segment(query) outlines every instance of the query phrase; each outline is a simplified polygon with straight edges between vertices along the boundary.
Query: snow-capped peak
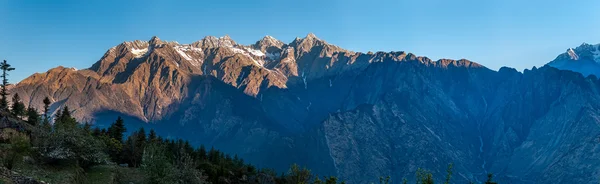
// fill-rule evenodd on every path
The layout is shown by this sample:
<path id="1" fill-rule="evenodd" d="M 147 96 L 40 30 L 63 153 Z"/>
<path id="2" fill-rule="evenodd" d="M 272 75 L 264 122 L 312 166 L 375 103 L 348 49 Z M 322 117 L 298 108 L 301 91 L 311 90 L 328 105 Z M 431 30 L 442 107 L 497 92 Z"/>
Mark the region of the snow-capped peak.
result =
<path id="1" fill-rule="evenodd" d="M 265 38 L 272 40 L 277 40 L 275 38 L 269 35 L 266 35 Z"/>
<path id="2" fill-rule="evenodd" d="M 270 45 L 277 45 L 281 43 L 282 43 L 282 42 L 271 36 L 267 35 L 261 40 L 261 41 L 265 43 L 268 43 Z"/>
<path id="3" fill-rule="evenodd" d="M 304 38 L 307 39 L 318 39 L 314 33 L 311 33 L 307 34 L 308 35 Z"/>

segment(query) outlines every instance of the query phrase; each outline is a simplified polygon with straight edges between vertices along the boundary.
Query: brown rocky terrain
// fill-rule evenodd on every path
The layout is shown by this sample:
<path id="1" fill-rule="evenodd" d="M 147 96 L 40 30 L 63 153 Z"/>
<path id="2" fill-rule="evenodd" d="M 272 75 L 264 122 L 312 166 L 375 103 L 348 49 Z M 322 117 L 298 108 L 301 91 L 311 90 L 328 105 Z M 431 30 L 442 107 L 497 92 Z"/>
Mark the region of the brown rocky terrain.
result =
<path id="1" fill-rule="evenodd" d="M 18 83 L 10 92 L 22 95 L 25 103 L 41 109 L 42 98 L 47 96 L 53 101 L 52 111 L 68 104 L 77 118 L 104 126 L 120 115 L 124 116 L 130 129 L 141 126 L 154 128 L 164 136 L 186 138 L 196 144 L 203 144 L 241 155 L 245 159 L 261 167 L 271 167 L 282 170 L 293 163 L 303 164 L 320 174 L 334 174 L 353 183 L 373 183 L 381 176 L 412 179 L 417 168 L 429 168 L 437 178 L 443 178 L 448 163 L 454 163 L 457 182 L 482 181 L 488 172 L 496 173 L 502 183 L 589 183 L 600 180 L 600 117 L 600 81 L 593 76 L 585 77 L 579 73 L 560 70 L 547 66 L 521 72 L 508 68 L 494 71 L 468 60 L 433 60 L 404 52 L 388 52 L 364 53 L 348 51 L 310 35 L 287 44 L 268 36 L 252 45 L 240 45 L 228 37 L 207 37 L 190 45 L 163 41 L 155 37 L 148 41 L 125 42 L 108 50 L 91 68 L 82 70 L 60 67 L 30 77 Z"/>

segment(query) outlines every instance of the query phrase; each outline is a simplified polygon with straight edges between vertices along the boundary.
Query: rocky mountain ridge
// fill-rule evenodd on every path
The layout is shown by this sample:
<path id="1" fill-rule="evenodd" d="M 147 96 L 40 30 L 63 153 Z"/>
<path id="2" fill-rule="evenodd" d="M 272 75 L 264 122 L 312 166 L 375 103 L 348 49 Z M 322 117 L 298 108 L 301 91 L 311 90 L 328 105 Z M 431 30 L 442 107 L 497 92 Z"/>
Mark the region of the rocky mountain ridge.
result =
<path id="1" fill-rule="evenodd" d="M 443 177 L 448 163 L 455 163 L 456 182 L 482 181 L 488 172 L 496 173 L 501 181 L 516 183 L 565 183 L 597 181 L 600 168 L 599 141 L 600 119 L 597 113 L 600 108 L 600 83 L 597 78 L 546 66 L 521 72 L 505 67 L 496 72 L 469 60 L 433 60 L 404 52 L 388 52 L 364 53 L 348 51 L 319 39 L 313 33 L 287 44 L 268 36 L 251 45 L 240 45 L 228 37 L 207 37 L 190 45 L 162 41 L 155 36 L 149 41 L 125 42 L 108 50 L 101 59 L 88 69 L 80 70 L 60 67 L 41 74 L 35 74 L 19 83 L 11 92 L 21 94 L 26 104 L 41 108 L 42 99 L 47 96 L 53 100 L 52 110 L 67 105 L 76 111 L 72 113 L 81 120 L 94 122 L 101 126 L 114 120 L 115 115 L 127 116 L 128 126 L 146 126 L 155 128 L 161 135 L 186 138 L 196 144 L 203 144 L 241 155 L 245 159 L 260 166 L 283 169 L 294 163 L 305 165 L 324 175 L 336 175 L 353 183 L 371 183 L 370 179 L 385 176 L 412 179 L 417 168 L 430 168 L 438 179 Z"/>

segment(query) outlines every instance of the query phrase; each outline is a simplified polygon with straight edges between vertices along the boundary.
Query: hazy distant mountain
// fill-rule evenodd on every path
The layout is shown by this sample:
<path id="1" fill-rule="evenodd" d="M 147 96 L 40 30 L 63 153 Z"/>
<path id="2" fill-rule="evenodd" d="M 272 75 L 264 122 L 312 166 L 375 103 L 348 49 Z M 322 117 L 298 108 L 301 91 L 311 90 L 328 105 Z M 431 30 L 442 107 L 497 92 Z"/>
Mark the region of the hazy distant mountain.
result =
<path id="1" fill-rule="evenodd" d="M 589 183 L 600 180 L 600 81 L 593 77 L 585 78 L 576 72 L 563 71 L 547 66 L 521 72 L 508 68 L 493 71 L 468 60 L 432 60 L 403 52 L 360 53 L 345 50 L 310 35 L 287 44 L 268 36 L 252 45 L 239 45 L 228 37 L 207 37 L 190 45 L 162 41 L 155 36 L 149 41 L 126 42 L 109 49 L 90 69 L 81 70 L 59 67 L 23 80 L 12 91 L 24 96 L 25 102 L 39 108 L 44 97 L 49 96 L 53 101 L 52 109 L 67 105 L 75 110 L 74 115 L 84 121 L 92 121 L 101 126 L 113 121 L 116 115 L 126 116 L 128 127 L 143 126 L 154 128 L 162 135 L 186 138 L 197 144 L 204 144 L 237 154 L 261 167 L 272 167 L 282 171 L 293 163 L 304 165 L 321 174 L 334 174 L 353 183 L 374 183 L 381 175 L 414 180 L 414 172 L 419 168 L 428 168 L 439 178 L 444 178 L 447 164 L 454 163 L 456 182 L 483 181 L 488 172 L 496 173 L 502 183 Z M 588 61 L 594 55 L 588 56 L 578 47 L 570 57 L 558 57 L 564 60 Z"/>
<path id="2" fill-rule="evenodd" d="M 554 60 L 547 64 L 548 65 L 559 69 L 575 71 L 581 73 L 585 76 L 591 75 L 600 76 L 600 44 L 592 45 L 584 43 L 580 46 L 574 49 L 570 48 L 564 53 L 560 55 Z"/>

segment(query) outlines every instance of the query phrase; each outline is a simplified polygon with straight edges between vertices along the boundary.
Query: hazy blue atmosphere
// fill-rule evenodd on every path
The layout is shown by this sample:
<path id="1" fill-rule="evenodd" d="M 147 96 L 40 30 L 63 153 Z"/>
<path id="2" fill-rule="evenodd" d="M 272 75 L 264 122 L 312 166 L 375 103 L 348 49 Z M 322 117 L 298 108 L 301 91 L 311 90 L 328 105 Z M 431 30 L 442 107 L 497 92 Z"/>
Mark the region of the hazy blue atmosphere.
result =
<path id="1" fill-rule="evenodd" d="M 227 34 L 241 44 L 250 44 L 268 34 L 286 42 L 311 32 L 330 43 L 355 51 L 406 51 L 436 59 L 447 58 L 457 59 L 466 58 L 494 69 L 505 66 L 521 69 L 543 65 L 570 47 L 576 47 L 583 42 L 600 43 L 600 1 L 594 0 L 567 1 L 549 0 L 534 0 L 530 1 L 514 0 L 490 1 L 462 0 L 453 1 L 441 0 L 400 1 L 394 0 L 351 1 L 347 0 L 316 1 L 234 1 L 230 0 L 212 1 L 180 1 L 176 3 L 168 1 L 54 1 L 0 1 L 0 59 L 6 59 L 19 70 L 12 73 L 12 82 L 18 81 L 35 72 L 43 72 L 58 65 L 80 68 L 89 67 L 101 57 L 107 49 L 124 41 L 139 39 L 147 40 L 155 34 L 164 40 L 175 40 L 181 43 L 190 43 L 208 35 L 221 36 Z"/>

